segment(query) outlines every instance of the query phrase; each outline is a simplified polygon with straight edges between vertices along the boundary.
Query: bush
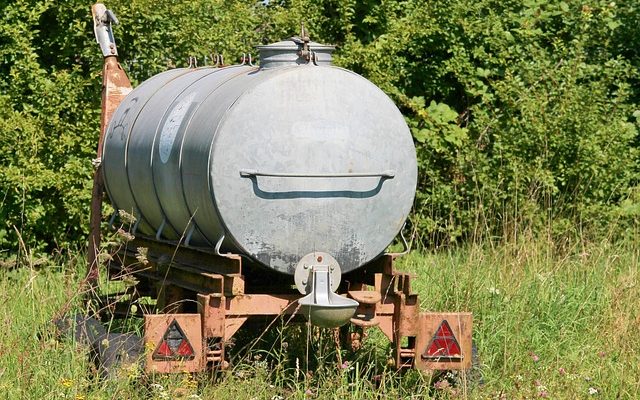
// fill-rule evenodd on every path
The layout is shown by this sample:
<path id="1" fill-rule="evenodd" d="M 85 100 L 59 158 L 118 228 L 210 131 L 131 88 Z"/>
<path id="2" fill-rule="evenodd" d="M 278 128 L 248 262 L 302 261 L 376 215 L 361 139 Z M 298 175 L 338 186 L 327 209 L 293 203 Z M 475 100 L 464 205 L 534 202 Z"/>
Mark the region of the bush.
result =
<path id="1" fill-rule="evenodd" d="M 576 1 L 469 1 L 301 0 L 258 2 L 208 0 L 187 2 L 113 1 L 106 4 L 117 12 L 123 26 L 115 28 L 122 61 L 135 84 L 167 68 L 186 65 L 187 56 L 197 55 L 202 66 L 204 54 L 223 53 L 227 63 L 235 63 L 241 53 L 253 51 L 253 46 L 296 35 L 303 19 L 316 41 L 338 44 L 335 63 L 365 75 L 389 94 L 404 112 L 417 146 L 420 174 L 417 198 L 411 221 L 422 242 L 429 244 L 445 244 L 489 234 L 501 236 L 523 228 L 546 229 L 561 233 L 606 228 L 619 219 L 633 223 L 638 219 L 639 77 L 639 7 L 634 2 Z M 93 37 L 89 5 L 78 0 L 58 4 L 34 0 L 17 0 L 1 7 L 0 32 L 0 185 L 0 248 L 16 251 L 20 233 L 27 247 L 46 251 L 83 243 L 86 234 L 93 159 L 98 136 L 101 58 Z"/>

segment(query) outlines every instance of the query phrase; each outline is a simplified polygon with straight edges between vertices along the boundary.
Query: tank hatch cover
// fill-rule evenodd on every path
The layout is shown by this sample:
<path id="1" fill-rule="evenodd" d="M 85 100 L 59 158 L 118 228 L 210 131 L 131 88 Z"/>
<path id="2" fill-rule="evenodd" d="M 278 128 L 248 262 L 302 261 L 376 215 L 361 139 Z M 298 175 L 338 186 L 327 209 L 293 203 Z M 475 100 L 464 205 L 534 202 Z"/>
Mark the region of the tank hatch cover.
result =
<path id="1" fill-rule="evenodd" d="M 261 68 L 271 68 L 283 66 L 298 65 L 303 65 L 310 62 L 302 56 L 301 52 L 304 44 L 295 38 L 291 39 L 277 42 L 267 45 L 257 46 L 260 57 L 260 64 Z M 335 50 L 334 46 L 322 44 L 312 41 L 308 43 L 309 51 L 314 54 L 314 63 L 317 65 L 331 65 L 331 53 Z"/>

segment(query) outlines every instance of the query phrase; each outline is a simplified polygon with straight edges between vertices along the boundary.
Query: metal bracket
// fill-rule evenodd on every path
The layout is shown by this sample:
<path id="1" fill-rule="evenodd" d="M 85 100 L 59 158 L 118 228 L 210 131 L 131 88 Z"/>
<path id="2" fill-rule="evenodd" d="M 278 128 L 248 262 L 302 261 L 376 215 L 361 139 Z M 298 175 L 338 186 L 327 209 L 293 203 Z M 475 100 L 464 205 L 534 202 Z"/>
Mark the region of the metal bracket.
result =
<path id="1" fill-rule="evenodd" d="M 306 30 L 305 31 L 304 23 L 301 23 L 301 32 L 300 37 L 292 37 L 291 40 L 299 46 L 298 53 L 297 51 L 298 56 L 309 62 L 313 59 L 315 65 L 315 58 L 309 48 L 310 38 Z"/>
<path id="2" fill-rule="evenodd" d="M 97 42 L 100 46 L 104 57 L 111 56 L 118 56 L 115 40 L 111 26 L 113 22 L 114 25 L 120 23 L 114 13 L 106 8 L 103 3 L 97 3 L 91 7 L 94 21 L 94 32 Z"/>
<path id="3" fill-rule="evenodd" d="M 296 287 L 301 294 L 306 295 L 310 293 L 312 289 L 313 276 L 312 271 L 320 267 L 325 267 L 328 269 L 330 277 L 330 290 L 334 292 L 337 290 L 341 280 L 341 270 L 337 261 L 329 254 L 325 252 L 314 252 L 304 256 L 298 263 L 295 269 L 294 276 Z"/>

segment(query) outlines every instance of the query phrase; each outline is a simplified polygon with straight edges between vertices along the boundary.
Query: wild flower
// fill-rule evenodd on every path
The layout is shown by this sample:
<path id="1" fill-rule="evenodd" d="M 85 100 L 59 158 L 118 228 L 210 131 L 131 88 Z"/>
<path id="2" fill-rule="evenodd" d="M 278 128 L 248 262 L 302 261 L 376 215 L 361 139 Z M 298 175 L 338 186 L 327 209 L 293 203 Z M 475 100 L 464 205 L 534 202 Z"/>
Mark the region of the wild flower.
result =
<path id="1" fill-rule="evenodd" d="M 181 384 L 187 388 L 192 390 L 196 388 L 197 388 L 198 383 L 194 376 L 190 373 L 186 371 L 183 371 L 183 378 Z"/>
<path id="2" fill-rule="evenodd" d="M 127 377 L 129 380 L 133 380 L 139 378 L 141 373 L 139 365 L 136 363 L 131 363 L 130 365 L 125 368 L 125 369 L 127 373 Z"/>
<path id="3" fill-rule="evenodd" d="M 129 213 L 124 210 L 120 209 L 118 212 L 119 217 L 124 223 L 129 224 L 133 224 L 137 221 L 136 217 Z"/>
<path id="4" fill-rule="evenodd" d="M 157 398 L 162 399 L 168 399 L 170 398 L 169 394 L 162 385 L 155 383 L 150 384 L 150 388 Z"/>
<path id="5" fill-rule="evenodd" d="M 566 374 L 566 370 L 564 368 L 560 367 L 558 370 L 558 372 L 560 375 L 564 375 Z"/>
<path id="6" fill-rule="evenodd" d="M 137 261 L 146 266 L 149 262 L 147 256 L 148 258 L 148 248 L 144 247 L 137 247 L 136 253 L 135 258 L 136 256 Z"/>
<path id="7" fill-rule="evenodd" d="M 136 238 L 135 237 L 135 236 L 121 228 L 119 228 L 116 233 L 118 236 L 126 241 L 130 241 Z"/>
<path id="8" fill-rule="evenodd" d="M 60 383 L 63 387 L 68 388 L 70 388 L 72 385 L 73 387 L 74 382 L 72 379 L 64 378 L 63 377 L 60 381 Z"/>
<path id="9" fill-rule="evenodd" d="M 449 387 L 450 385 L 448 381 L 446 380 L 440 380 L 436 382 L 435 381 L 434 388 L 438 390 L 443 390 Z"/>
<path id="10" fill-rule="evenodd" d="M 144 345 L 144 350 L 145 354 L 149 354 L 153 352 L 155 350 L 156 344 L 155 342 L 151 341 L 147 341 Z"/>
<path id="11" fill-rule="evenodd" d="M 588 391 L 589 395 L 594 395 L 598 394 L 598 390 L 597 389 L 593 387 L 589 387 Z"/>
<path id="12" fill-rule="evenodd" d="M 98 260 L 101 262 L 105 263 L 113 260 L 113 258 L 111 254 L 104 252 L 102 252 L 98 254 Z"/>
<path id="13" fill-rule="evenodd" d="M 530 355 L 532 359 L 534 362 L 538 362 L 540 360 L 539 356 L 532 352 L 530 352 Z"/>
<path id="14" fill-rule="evenodd" d="M 349 363 L 348 361 L 344 361 L 341 365 L 340 368 L 343 369 L 347 369 L 349 367 Z"/>

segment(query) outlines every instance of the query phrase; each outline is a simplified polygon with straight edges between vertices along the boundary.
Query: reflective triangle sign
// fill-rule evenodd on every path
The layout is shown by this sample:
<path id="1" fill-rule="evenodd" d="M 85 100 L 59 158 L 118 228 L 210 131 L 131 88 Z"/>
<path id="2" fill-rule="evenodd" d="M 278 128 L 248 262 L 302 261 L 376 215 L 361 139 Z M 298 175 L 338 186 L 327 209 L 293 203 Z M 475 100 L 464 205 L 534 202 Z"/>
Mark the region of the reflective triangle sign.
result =
<path id="1" fill-rule="evenodd" d="M 421 356 L 423 360 L 442 361 L 460 361 L 463 357 L 460 346 L 447 320 L 443 320 L 436 331 L 425 351 Z"/>
<path id="2" fill-rule="evenodd" d="M 156 361 L 190 360 L 194 359 L 195 355 L 194 350 L 185 334 L 175 319 L 174 319 L 165 332 L 162 339 L 153 354 L 152 359 Z"/>

